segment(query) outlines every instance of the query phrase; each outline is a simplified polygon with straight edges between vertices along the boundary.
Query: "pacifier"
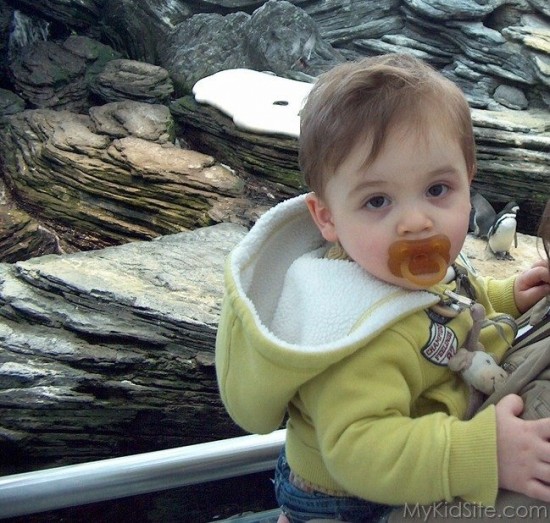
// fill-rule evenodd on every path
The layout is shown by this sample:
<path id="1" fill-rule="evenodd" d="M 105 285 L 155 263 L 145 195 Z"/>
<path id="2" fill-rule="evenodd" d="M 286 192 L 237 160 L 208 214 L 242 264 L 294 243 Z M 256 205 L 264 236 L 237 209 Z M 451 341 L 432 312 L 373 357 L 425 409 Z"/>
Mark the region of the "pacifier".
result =
<path id="1" fill-rule="evenodd" d="M 399 240 L 390 245 L 388 267 L 393 275 L 404 278 L 415 285 L 426 288 L 438 283 L 445 277 L 450 259 L 450 239 L 444 235 L 436 235 L 423 240 Z"/>

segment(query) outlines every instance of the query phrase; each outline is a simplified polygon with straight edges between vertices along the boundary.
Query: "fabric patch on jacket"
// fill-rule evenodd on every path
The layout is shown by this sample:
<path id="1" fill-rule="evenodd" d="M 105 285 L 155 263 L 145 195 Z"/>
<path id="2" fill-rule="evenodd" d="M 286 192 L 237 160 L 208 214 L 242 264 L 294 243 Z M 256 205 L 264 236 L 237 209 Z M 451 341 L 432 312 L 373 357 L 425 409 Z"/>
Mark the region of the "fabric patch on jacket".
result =
<path id="1" fill-rule="evenodd" d="M 440 366 L 446 366 L 450 358 L 456 353 L 458 346 L 458 342 L 455 333 L 444 325 L 433 322 L 430 327 L 430 337 L 426 345 L 421 350 L 422 355 L 428 360 L 433 363 Z"/>

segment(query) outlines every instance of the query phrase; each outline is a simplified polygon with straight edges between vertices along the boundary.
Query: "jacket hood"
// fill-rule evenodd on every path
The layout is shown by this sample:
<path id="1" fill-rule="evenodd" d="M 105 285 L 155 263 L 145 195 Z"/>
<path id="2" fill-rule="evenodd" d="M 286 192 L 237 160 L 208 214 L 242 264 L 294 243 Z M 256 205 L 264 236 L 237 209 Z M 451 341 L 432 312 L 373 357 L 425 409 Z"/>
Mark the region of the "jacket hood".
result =
<path id="1" fill-rule="evenodd" d="M 277 205 L 264 215 L 232 253 L 229 263 L 229 278 L 233 281 L 239 297 L 254 316 L 257 329 L 266 339 L 289 351 L 303 353 L 339 352 L 361 340 L 371 337 L 402 317 L 438 302 L 434 294 L 422 291 L 410 291 L 378 280 L 352 261 L 328 259 L 324 257 L 327 247 L 307 208 L 304 194 Z"/>
<path id="2" fill-rule="evenodd" d="M 300 386 L 359 348 L 391 324 L 416 311 L 429 307 L 438 301 L 437 295 L 422 291 L 409 291 L 377 280 L 352 261 L 325 259 L 324 255 L 327 246 L 310 215 L 303 195 L 280 203 L 262 216 L 229 256 L 225 270 L 226 291 L 216 341 L 216 368 L 221 396 L 228 413 L 246 431 L 263 433 L 275 430 L 283 420 L 287 405 L 296 393 Z"/>

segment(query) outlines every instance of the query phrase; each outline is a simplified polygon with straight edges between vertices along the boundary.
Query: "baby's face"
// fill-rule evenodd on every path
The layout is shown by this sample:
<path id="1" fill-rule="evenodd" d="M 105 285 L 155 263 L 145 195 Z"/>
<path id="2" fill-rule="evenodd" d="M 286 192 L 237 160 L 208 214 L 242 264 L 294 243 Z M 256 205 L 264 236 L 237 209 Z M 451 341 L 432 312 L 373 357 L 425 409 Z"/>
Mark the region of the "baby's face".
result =
<path id="1" fill-rule="evenodd" d="M 441 279 L 444 269 L 456 259 L 463 245 L 468 229 L 470 208 L 469 187 L 471 181 L 459 141 L 437 125 L 428 134 L 420 136 L 406 128 L 397 128 L 390 133 L 382 150 L 375 161 L 365 168 L 364 161 L 370 149 L 370 140 L 359 142 L 327 183 L 323 201 L 313 195 L 308 198 L 309 208 L 324 237 L 329 241 L 339 241 L 349 256 L 370 273 L 387 282 L 411 289 L 427 288 Z M 448 252 L 438 255 L 430 268 L 430 261 L 403 265 L 404 273 L 395 269 L 395 263 L 390 264 L 390 247 L 403 244 L 406 251 L 410 245 L 431 245 L 430 238 L 438 238 L 437 247 Z M 424 276 L 424 270 L 433 272 Z M 449 241 L 439 242 L 442 237 Z"/>

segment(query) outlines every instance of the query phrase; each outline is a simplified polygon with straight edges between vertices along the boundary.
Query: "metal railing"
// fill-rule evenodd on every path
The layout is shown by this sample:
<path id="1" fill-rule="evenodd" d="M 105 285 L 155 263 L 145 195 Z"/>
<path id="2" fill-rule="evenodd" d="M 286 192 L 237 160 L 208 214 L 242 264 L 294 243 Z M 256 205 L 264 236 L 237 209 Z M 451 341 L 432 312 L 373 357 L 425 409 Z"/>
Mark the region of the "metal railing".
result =
<path id="1" fill-rule="evenodd" d="M 252 435 L 129 456 L 0 477 L 0 518 L 24 515 L 163 490 L 254 473 L 273 469 L 285 438 L 286 430 L 279 430 L 267 435 Z"/>

